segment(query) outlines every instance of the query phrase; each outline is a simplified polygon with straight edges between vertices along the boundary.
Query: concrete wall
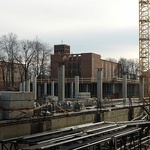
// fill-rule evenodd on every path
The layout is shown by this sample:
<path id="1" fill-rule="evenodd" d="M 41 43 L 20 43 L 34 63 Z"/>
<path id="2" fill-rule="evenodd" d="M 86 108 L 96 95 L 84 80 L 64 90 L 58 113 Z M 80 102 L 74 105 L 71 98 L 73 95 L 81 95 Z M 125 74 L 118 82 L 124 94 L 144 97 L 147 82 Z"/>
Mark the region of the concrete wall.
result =
<path id="1" fill-rule="evenodd" d="M 66 127 L 72 126 L 76 125 L 83 124 L 91 122 L 93 122 L 95 117 L 95 114 L 83 114 L 81 115 L 73 116 L 62 118 L 55 118 L 51 120 L 51 127 L 52 129 L 56 129 Z"/>
<path id="2" fill-rule="evenodd" d="M 3 109 L 3 119 L 12 119 L 16 118 L 29 117 L 33 116 L 33 112 L 29 112 L 25 111 L 22 110 L 28 108 L 34 108 L 34 93 L 32 92 L 17 92 L 5 91 L 1 93 L 1 105 Z"/>
<path id="3" fill-rule="evenodd" d="M 143 109 L 141 108 L 143 107 L 133 107 L 132 110 L 132 116 L 128 116 L 131 115 L 129 111 L 131 111 L 127 108 L 121 109 L 111 110 L 108 112 L 104 112 L 104 114 L 102 116 L 102 120 L 105 121 L 119 122 L 120 121 L 130 121 L 129 118 L 130 118 L 132 119 L 137 117 L 141 115 Z"/>
<path id="4" fill-rule="evenodd" d="M 115 122 L 124 121 L 128 121 L 128 109 L 119 109 L 117 110 L 111 110 L 108 112 L 104 112 L 102 119 L 104 121 L 110 121 Z"/>
<path id="5" fill-rule="evenodd" d="M 39 118 L 37 121 L 36 119 L 32 121 L 29 118 L 26 122 L 25 120 L 25 123 L 17 121 L 14 120 L 13 122 L 9 120 L 7 121 L 1 121 L 0 124 L 0 140 L 14 137 L 32 134 L 34 133 L 48 131 L 54 129 L 56 129 L 66 127 L 82 124 L 94 122 L 95 120 L 95 116 L 96 112 L 95 111 L 89 112 L 91 111 L 85 111 L 87 112 L 72 113 L 71 115 L 69 114 L 65 114 L 61 116 L 48 117 L 42 120 L 42 119 Z M 128 108 L 125 108 L 121 109 L 113 109 L 107 112 L 101 113 L 101 117 L 102 121 L 108 121 L 115 122 L 124 121 L 128 121 L 129 110 Z M 135 114 L 132 116 L 136 117 L 140 115 L 141 111 L 141 107 L 134 107 L 133 111 L 131 111 Z"/>
<path id="6" fill-rule="evenodd" d="M 141 107 L 137 107 L 135 108 L 134 109 L 134 113 L 133 111 L 134 115 L 134 119 L 135 118 L 141 115 L 141 114 L 143 110 Z"/>
<path id="7" fill-rule="evenodd" d="M 15 123 L 17 124 L 11 125 L 0 126 L 0 140 L 4 139 L 11 138 L 24 135 L 29 135 L 31 132 L 31 125 L 28 123 L 23 124 L 19 124 Z"/>

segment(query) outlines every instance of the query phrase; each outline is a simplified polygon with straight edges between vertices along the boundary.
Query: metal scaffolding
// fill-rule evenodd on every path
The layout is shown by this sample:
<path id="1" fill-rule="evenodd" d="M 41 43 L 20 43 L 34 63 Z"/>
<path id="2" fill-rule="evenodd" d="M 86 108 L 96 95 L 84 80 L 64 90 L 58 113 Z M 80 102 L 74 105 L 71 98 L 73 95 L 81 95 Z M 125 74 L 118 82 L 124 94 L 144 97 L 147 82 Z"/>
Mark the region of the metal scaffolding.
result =
<path id="1" fill-rule="evenodd" d="M 145 96 L 149 96 L 150 94 L 150 71 L 149 73 L 150 65 L 150 46 L 150 31 L 149 33 L 150 21 L 149 11 L 150 9 L 150 0 L 139 0 L 139 72 L 141 81 L 146 77 L 147 80 L 144 81 L 146 81 L 145 84 L 141 82 L 140 87 L 141 87 L 141 92 L 140 90 L 141 95 L 141 99 Z"/>
<path id="2" fill-rule="evenodd" d="M 142 150 L 142 148 L 144 148 L 146 141 L 147 143 L 150 139 L 149 133 L 150 131 L 150 122 L 144 121 L 136 121 L 132 122 L 133 121 L 125 123 L 118 124 L 113 122 L 113 123 L 100 122 L 98 123 L 92 123 L 81 125 L 65 128 L 61 128 L 63 129 L 49 131 L 26 136 L 16 137 L 16 138 L 4 140 L 0 141 L 2 148 L 2 150 L 14 150 L 12 149 L 18 150 L 16 149 L 25 150 L 41 150 L 39 149 L 48 150 L 85 150 L 89 149 L 94 150 L 111 150 L 132 149 L 137 149 Z"/>
<path id="3" fill-rule="evenodd" d="M 149 0 L 139 0 L 139 57 L 140 73 L 141 75 L 145 72 L 149 70 L 149 47 L 150 49 L 149 45 L 149 41 L 150 37 L 149 32 L 149 26 L 150 20 L 149 16 L 150 2 Z"/>

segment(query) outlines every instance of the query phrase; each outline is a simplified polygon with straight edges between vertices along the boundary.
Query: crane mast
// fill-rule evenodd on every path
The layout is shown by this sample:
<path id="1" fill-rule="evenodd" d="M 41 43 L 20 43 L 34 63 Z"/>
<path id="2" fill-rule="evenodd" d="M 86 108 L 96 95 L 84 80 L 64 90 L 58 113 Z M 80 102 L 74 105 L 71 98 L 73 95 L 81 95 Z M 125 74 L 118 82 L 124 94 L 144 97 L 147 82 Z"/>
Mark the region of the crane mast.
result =
<path id="1" fill-rule="evenodd" d="M 143 78 L 146 76 L 147 79 L 148 77 L 148 73 L 150 68 L 149 67 L 150 60 L 149 58 L 150 54 L 149 56 L 150 46 L 150 40 L 149 42 L 150 38 L 149 31 L 150 18 L 149 18 L 150 0 L 139 0 L 139 69 L 140 77 Z M 149 95 L 149 80 L 148 78 L 147 86 L 144 86 L 144 91 L 146 90 Z"/>

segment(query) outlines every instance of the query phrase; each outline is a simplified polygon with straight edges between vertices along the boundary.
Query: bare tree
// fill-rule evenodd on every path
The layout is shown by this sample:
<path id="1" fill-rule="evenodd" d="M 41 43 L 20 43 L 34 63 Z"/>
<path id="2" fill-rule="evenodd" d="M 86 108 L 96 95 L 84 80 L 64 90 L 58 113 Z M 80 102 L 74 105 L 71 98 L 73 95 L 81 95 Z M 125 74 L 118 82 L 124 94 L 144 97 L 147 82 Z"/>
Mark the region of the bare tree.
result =
<path id="1" fill-rule="evenodd" d="M 127 59 L 125 58 L 120 58 L 119 62 L 118 60 L 119 68 L 119 77 L 123 78 L 122 77 L 122 75 L 127 73 L 128 72 Z"/>
<path id="2" fill-rule="evenodd" d="M 14 65 L 15 61 L 14 56 L 17 52 L 18 47 L 17 36 L 16 34 L 10 33 L 8 35 L 4 35 L 0 37 L 0 50 L 4 52 L 6 55 L 8 63 L 9 61 L 10 67 L 10 75 L 12 87 L 14 86 L 14 69 L 15 71 Z"/>
<path id="3" fill-rule="evenodd" d="M 50 54 L 51 50 L 49 46 L 47 44 L 43 43 L 42 45 L 42 49 L 41 54 L 39 59 L 40 61 L 40 74 L 45 76 L 50 75 L 47 73 L 51 72 L 48 70 L 50 70 L 49 65 L 50 67 Z"/>
<path id="4" fill-rule="evenodd" d="M 117 63 L 117 60 L 113 58 L 106 58 L 106 60 Z"/>
<path id="5" fill-rule="evenodd" d="M 135 59 L 134 69 L 135 79 L 137 79 L 139 74 L 139 60 L 137 59 Z"/>
<path id="6" fill-rule="evenodd" d="M 1 69 L 0 67 L 2 74 L 2 79 L 3 81 L 2 86 L 5 87 L 6 87 L 6 82 L 7 78 L 6 74 L 7 76 L 7 71 L 6 73 L 7 69 L 7 65 L 8 63 L 6 61 L 6 56 L 2 55 L 4 54 L 2 52 L 0 55 L 0 65 Z"/>
<path id="7" fill-rule="evenodd" d="M 43 76 L 48 76 L 48 74 L 50 71 L 50 58 L 51 50 L 50 46 L 45 43 L 42 42 L 37 39 L 34 42 L 34 48 L 36 52 L 36 54 L 32 63 L 33 67 L 33 71 L 35 75 L 45 77 Z"/>
<path id="8" fill-rule="evenodd" d="M 28 40 L 24 40 L 18 41 L 17 39 L 17 35 L 12 33 L 7 34 L 9 35 L 2 35 L 0 38 L 0 52 L 2 53 L 0 57 L 2 74 L 3 74 L 3 82 L 5 86 L 9 81 L 9 85 L 11 82 L 11 86 L 14 87 L 14 83 L 16 70 L 19 71 L 20 75 L 22 80 L 30 78 L 31 74 L 44 77 L 45 76 L 49 76 L 50 70 L 50 54 L 51 50 L 50 46 L 42 42 L 36 38 L 36 39 L 32 41 Z M 19 76 L 15 78 L 20 78 Z"/>
<path id="9" fill-rule="evenodd" d="M 19 67 L 22 67 L 18 70 L 20 70 L 20 73 L 22 77 L 22 81 L 23 79 L 27 80 L 29 78 L 30 74 L 30 68 L 32 64 L 33 60 L 34 56 L 35 58 L 36 53 L 35 49 L 33 47 L 33 42 L 28 40 L 23 40 L 19 42 L 19 49 L 18 53 L 14 56 L 16 60 L 20 65 Z"/>
<path id="10" fill-rule="evenodd" d="M 121 58 L 120 59 L 118 62 L 119 64 L 119 74 L 121 78 L 123 74 L 127 74 L 127 77 L 131 79 L 137 79 L 138 73 L 138 68 L 139 64 L 138 66 L 138 60 L 131 59 Z"/>

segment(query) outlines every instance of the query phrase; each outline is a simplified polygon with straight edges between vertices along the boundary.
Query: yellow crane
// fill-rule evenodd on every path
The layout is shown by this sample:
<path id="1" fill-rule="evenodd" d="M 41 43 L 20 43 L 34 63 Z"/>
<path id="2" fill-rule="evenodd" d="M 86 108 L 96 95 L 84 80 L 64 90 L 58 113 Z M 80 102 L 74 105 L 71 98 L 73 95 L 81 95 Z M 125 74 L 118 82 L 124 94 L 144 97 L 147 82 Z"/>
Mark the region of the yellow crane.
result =
<path id="1" fill-rule="evenodd" d="M 139 0 L 139 68 L 140 78 L 141 82 L 142 80 L 144 81 L 139 83 L 142 84 L 143 84 L 143 97 L 145 96 L 149 96 L 150 94 L 150 79 L 149 81 L 150 74 L 150 70 L 149 66 L 150 62 L 149 56 L 150 57 L 150 39 L 150 27 L 149 29 L 150 23 L 150 17 L 149 13 L 150 7 L 150 0 Z M 145 80 L 145 84 L 144 82 Z M 140 86 L 142 86 L 141 84 Z"/>

